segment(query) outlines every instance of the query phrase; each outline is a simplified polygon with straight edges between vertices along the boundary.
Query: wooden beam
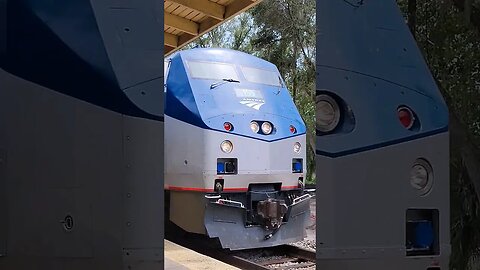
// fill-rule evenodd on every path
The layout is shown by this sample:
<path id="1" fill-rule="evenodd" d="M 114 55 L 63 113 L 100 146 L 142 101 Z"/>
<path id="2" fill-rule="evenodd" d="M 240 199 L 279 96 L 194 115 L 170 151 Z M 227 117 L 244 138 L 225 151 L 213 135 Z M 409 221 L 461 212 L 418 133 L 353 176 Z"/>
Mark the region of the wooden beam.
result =
<path id="1" fill-rule="evenodd" d="M 212 2 L 208 0 L 168 0 L 168 1 L 176 3 L 191 9 L 193 9 L 215 19 L 223 20 L 224 18 L 225 11 L 225 7 L 221 5 L 214 2 Z"/>
<path id="2" fill-rule="evenodd" d="M 165 55 L 169 55 L 170 53 L 174 51 L 174 48 L 166 46 L 164 46 Z"/>
<path id="3" fill-rule="evenodd" d="M 199 30 L 201 34 L 207 33 L 208 32 L 214 28 L 220 25 L 221 21 L 218 20 L 213 18 L 209 18 L 205 20 L 200 24 L 200 26 Z"/>
<path id="4" fill-rule="evenodd" d="M 165 45 L 173 48 L 177 48 L 178 46 L 178 36 L 165 32 L 164 33 L 164 41 Z"/>
<path id="5" fill-rule="evenodd" d="M 178 47 L 171 51 L 167 52 L 169 54 L 180 49 L 184 46 L 190 43 L 198 38 L 203 34 L 207 33 L 208 32 L 212 29 L 218 26 L 221 21 L 213 18 L 209 18 L 207 19 L 201 23 L 199 31 L 199 35 L 195 36 L 187 33 L 183 34 L 178 37 Z"/>
<path id="6" fill-rule="evenodd" d="M 167 26 L 174 28 L 180 31 L 194 35 L 198 35 L 199 24 L 198 26 L 198 24 L 194 22 L 176 15 L 171 14 L 166 12 L 164 12 L 164 25 Z"/>
<path id="7" fill-rule="evenodd" d="M 227 6 L 225 13 L 225 19 L 227 19 L 240 13 L 254 6 L 260 2 L 262 1 L 246 0 L 236 0 L 231 3 L 231 4 Z"/>
<path id="8" fill-rule="evenodd" d="M 214 28 L 221 24 L 223 21 L 213 18 L 207 18 L 200 24 L 199 31 L 199 35 L 197 36 L 181 35 L 179 38 L 178 47 L 180 48 L 185 45 L 193 41 L 198 37 L 210 31 Z M 260 0 L 255 1 L 251 0 L 236 0 L 226 7 L 225 19 L 223 23 L 231 19 L 235 16 L 244 11 L 256 5 L 262 1 Z"/>
<path id="9" fill-rule="evenodd" d="M 178 37 L 177 42 L 177 47 L 165 52 L 165 55 L 168 55 L 180 49 L 185 45 L 190 43 L 204 34 L 223 23 L 231 19 L 235 16 L 242 12 L 259 4 L 263 0 L 234 0 L 231 4 L 225 7 L 225 14 L 224 18 L 218 19 L 213 17 L 209 17 L 204 20 L 199 24 L 198 31 L 198 35 L 192 35 L 192 33 L 188 33 L 186 32 Z M 183 2 L 190 2 L 187 0 L 167 0 L 169 1 L 178 3 Z M 191 0 L 197 3 L 203 2 L 205 0 Z M 191 9 L 193 7 L 187 6 Z"/>
<path id="10" fill-rule="evenodd" d="M 185 33 L 185 34 L 180 35 L 178 39 L 178 45 L 179 49 L 184 46 L 191 42 L 191 41 L 196 39 L 200 36 L 196 36 L 189 34 Z"/>

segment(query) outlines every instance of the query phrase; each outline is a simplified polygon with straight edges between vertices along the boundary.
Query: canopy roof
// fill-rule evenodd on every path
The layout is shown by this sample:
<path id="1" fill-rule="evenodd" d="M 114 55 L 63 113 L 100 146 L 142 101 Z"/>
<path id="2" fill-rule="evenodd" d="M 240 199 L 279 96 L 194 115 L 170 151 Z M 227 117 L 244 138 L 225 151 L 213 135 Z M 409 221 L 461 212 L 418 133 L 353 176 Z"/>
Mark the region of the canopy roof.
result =
<path id="1" fill-rule="evenodd" d="M 181 48 L 207 32 L 262 1 L 263 0 L 164 0 L 164 43 L 166 56 Z"/>

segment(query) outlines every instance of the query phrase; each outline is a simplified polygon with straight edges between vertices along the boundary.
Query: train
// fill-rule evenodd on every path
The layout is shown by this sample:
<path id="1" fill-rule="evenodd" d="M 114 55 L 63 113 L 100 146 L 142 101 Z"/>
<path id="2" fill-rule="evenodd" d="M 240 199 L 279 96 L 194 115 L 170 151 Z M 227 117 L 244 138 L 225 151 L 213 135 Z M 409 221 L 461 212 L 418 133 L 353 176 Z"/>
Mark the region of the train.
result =
<path id="1" fill-rule="evenodd" d="M 163 12 L 152 14 L 163 5 L 158 1 L 125 1 L 114 4 L 97 1 L 68 1 L 2 0 L 0 6 L 0 269 L 161 269 L 163 265 L 164 208 L 168 203 L 167 218 L 185 230 L 218 238 L 223 247 L 234 250 L 277 245 L 302 239 L 312 197 L 305 188 L 305 126 L 289 95 L 284 81 L 273 64 L 247 54 L 223 49 L 197 49 L 177 52 L 165 61 L 162 30 Z M 317 112 L 316 165 L 317 267 L 324 270 L 353 269 L 448 269 L 450 249 L 449 220 L 449 150 L 448 109 L 394 1 L 326 1 L 317 1 Z"/>
<path id="2" fill-rule="evenodd" d="M 165 186 L 168 209 L 166 218 L 187 232 L 207 235 L 218 240 L 225 249 L 236 250 L 274 246 L 303 240 L 310 213 L 310 193 L 305 189 L 306 159 L 306 127 L 276 66 L 257 57 L 235 50 L 215 48 L 196 48 L 178 52 L 165 59 L 165 162 Z"/>
<path id="3" fill-rule="evenodd" d="M 450 242 L 449 195 L 449 155 L 448 108 L 395 1 L 350 1 L 351 5 L 343 1 L 328 0 L 317 1 L 316 122 L 317 218 L 317 269 L 335 269 L 449 269 Z"/>

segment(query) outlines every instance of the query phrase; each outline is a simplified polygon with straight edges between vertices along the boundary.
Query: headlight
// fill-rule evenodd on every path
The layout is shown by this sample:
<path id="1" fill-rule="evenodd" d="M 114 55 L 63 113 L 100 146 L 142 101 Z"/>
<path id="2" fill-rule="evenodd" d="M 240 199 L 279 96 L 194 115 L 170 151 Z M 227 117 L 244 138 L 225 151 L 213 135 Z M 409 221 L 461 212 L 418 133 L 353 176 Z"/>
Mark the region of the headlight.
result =
<path id="1" fill-rule="evenodd" d="M 433 184 L 433 171 L 430 165 L 426 160 L 422 159 L 417 159 L 417 160 L 412 167 L 410 173 L 410 182 L 411 186 L 418 190 L 421 195 L 426 194 L 431 188 Z"/>
<path id="2" fill-rule="evenodd" d="M 301 149 L 301 144 L 298 142 L 297 141 L 294 145 L 293 149 L 295 153 L 299 153 Z"/>
<path id="3" fill-rule="evenodd" d="M 272 131 L 272 125 L 268 122 L 264 122 L 261 127 L 263 133 L 267 135 L 271 133 Z"/>
<path id="4" fill-rule="evenodd" d="M 427 169 L 423 166 L 419 164 L 416 164 L 412 167 L 411 172 L 411 185 L 415 188 L 420 190 L 421 189 L 425 188 L 428 182 L 428 174 Z"/>
<path id="5" fill-rule="evenodd" d="M 222 142 L 220 146 L 221 146 L 221 150 L 225 153 L 229 153 L 232 152 L 233 148 L 233 143 L 228 140 L 226 140 Z"/>
<path id="6" fill-rule="evenodd" d="M 250 124 L 250 126 L 251 130 L 255 133 L 259 133 L 258 132 L 260 128 L 258 123 L 254 121 L 253 120 Z"/>
<path id="7" fill-rule="evenodd" d="M 321 94 L 316 97 L 316 127 L 319 131 L 324 132 L 329 132 L 335 129 L 339 122 L 340 118 L 340 109 L 337 103 L 334 99 L 327 95 Z"/>

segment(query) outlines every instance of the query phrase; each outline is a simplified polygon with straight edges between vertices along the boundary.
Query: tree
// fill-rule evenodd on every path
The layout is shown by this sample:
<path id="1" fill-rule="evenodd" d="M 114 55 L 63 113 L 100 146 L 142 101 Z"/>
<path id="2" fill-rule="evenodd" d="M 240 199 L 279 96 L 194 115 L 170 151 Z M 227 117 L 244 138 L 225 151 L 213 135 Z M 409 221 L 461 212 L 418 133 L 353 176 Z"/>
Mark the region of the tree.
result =
<path id="1" fill-rule="evenodd" d="M 257 55 L 277 65 L 285 79 L 294 101 L 308 128 L 307 141 L 307 163 L 308 169 L 307 178 L 308 182 L 314 182 L 315 176 L 315 61 L 315 41 L 316 17 L 315 0 L 269 0 L 261 2 L 251 13 L 258 30 L 252 40 L 253 48 Z"/>
<path id="2" fill-rule="evenodd" d="M 207 47 L 217 47 L 228 48 L 241 51 L 248 53 L 253 53 L 250 42 L 252 37 L 255 33 L 256 29 L 254 25 L 252 16 L 247 12 L 239 15 L 227 22 L 213 29 L 199 38 L 194 42 L 185 47 L 185 49 L 190 49 L 196 47 L 206 48 Z"/>

